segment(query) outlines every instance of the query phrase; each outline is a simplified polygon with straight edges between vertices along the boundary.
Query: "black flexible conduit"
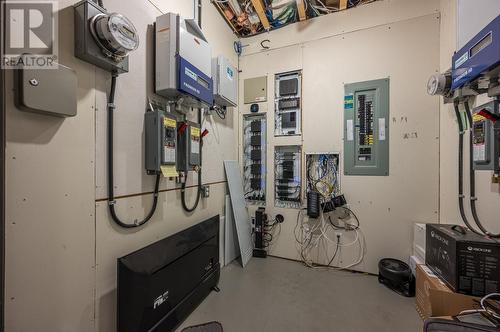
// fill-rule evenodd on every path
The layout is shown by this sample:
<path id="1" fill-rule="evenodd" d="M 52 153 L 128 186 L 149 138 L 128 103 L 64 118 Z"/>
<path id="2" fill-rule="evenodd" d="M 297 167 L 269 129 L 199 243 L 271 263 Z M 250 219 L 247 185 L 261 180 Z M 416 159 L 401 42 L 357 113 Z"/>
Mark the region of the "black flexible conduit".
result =
<path id="1" fill-rule="evenodd" d="M 113 161 L 113 124 L 114 122 L 113 117 L 115 109 L 114 101 L 115 97 L 117 79 L 118 75 L 117 73 L 112 73 L 111 88 L 108 101 L 108 146 L 107 150 L 108 156 L 108 205 L 111 216 L 114 222 L 121 227 L 126 228 L 133 228 L 142 226 L 151 219 L 155 212 L 157 207 L 159 191 L 160 174 L 157 175 L 155 184 L 153 205 L 147 216 L 141 221 L 137 221 L 134 223 L 124 223 L 117 215 L 115 209 L 114 184 Z"/>
<path id="2" fill-rule="evenodd" d="M 468 101 L 466 100 L 464 104 L 469 125 L 470 129 L 470 138 L 469 151 L 470 155 L 469 159 L 470 163 L 470 198 L 471 212 L 474 220 L 479 229 L 485 234 L 490 237 L 495 238 L 500 238 L 500 234 L 493 234 L 486 230 L 481 221 L 478 215 L 477 210 L 476 203 L 477 199 L 475 191 L 476 184 L 474 164 L 473 155 L 474 151 L 474 145 L 473 138 L 474 140 L 473 130 L 473 120 L 472 115 Z"/>
<path id="3" fill-rule="evenodd" d="M 465 211 L 464 207 L 463 180 L 463 163 L 464 155 L 463 157 L 464 139 L 464 127 L 461 116 L 459 108 L 459 104 L 458 100 L 454 102 L 454 108 L 457 119 L 459 130 L 459 134 L 458 163 L 458 197 L 460 214 L 463 221 L 466 226 L 473 232 L 479 235 L 483 235 L 481 233 L 474 229 L 468 220 Z"/>
<path id="4" fill-rule="evenodd" d="M 188 172 L 186 172 L 186 177 L 183 182 L 181 186 L 181 201 L 183 209 L 187 212 L 191 213 L 195 211 L 199 203 L 201 195 L 202 179 L 202 170 L 201 165 L 198 171 L 198 179 L 196 199 L 194 204 L 192 208 L 187 207 L 185 194 L 186 188 L 187 176 Z M 199 154 L 200 156 L 199 161 L 202 166 L 202 154 L 203 140 L 200 134 L 200 149 Z M 201 114 L 202 110 L 198 108 L 198 122 L 201 127 L 202 119 Z"/>

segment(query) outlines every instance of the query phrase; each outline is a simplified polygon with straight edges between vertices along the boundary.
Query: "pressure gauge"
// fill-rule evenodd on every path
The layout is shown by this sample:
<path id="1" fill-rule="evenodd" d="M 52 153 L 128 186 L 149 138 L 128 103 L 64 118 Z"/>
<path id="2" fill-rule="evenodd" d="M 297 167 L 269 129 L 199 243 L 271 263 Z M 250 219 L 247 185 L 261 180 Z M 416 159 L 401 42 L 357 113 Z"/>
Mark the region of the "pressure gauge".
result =
<path id="1" fill-rule="evenodd" d="M 137 31 L 135 27 L 129 19 L 122 15 L 117 13 L 113 13 L 111 14 L 98 14 L 91 18 L 90 25 L 90 30 L 95 40 L 102 50 L 105 55 L 117 61 L 121 61 L 129 53 L 137 49 L 139 45 L 139 39 Z"/>
<path id="2" fill-rule="evenodd" d="M 427 91 L 429 95 L 443 95 L 447 94 L 450 90 L 451 86 L 451 76 L 444 74 L 433 74 L 429 79 L 427 85 Z"/>

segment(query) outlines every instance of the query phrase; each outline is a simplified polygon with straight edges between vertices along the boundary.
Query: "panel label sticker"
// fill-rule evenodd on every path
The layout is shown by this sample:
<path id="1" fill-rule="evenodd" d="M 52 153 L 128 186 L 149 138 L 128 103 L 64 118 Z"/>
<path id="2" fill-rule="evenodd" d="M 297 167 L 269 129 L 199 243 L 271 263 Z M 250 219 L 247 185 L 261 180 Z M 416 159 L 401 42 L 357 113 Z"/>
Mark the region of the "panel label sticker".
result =
<path id="1" fill-rule="evenodd" d="M 459 67 L 469 59 L 469 52 L 466 52 L 459 58 L 455 61 L 455 68 L 457 68 Z"/>
<path id="2" fill-rule="evenodd" d="M 163 162 L 166 163 L 175 163 L 176 159 L 176 150 L 175 146 L 164 145 L 164 158 Z"/>
<path id="3" fill-rule="evenodd" d="M 177 126 L 176 120 L 164 117 L 166 118 L 163 119 L 163 123 L 165 127 L 171 127 L 176 128 L 176 124 Z"/>
<path id="4" fill-rule="evenodd" d="M 349 94 L 344 97 L 344 108 L 347 109 L 353 109 L 354 107 L 354 96 L 353 94 Z"/>
<path id="5" fill-rule="evenodd" d="M 195 81 L 198 81 L 198 75 L 186 67 L 185 68 L 185 75 L 186 75 L 191 78 Z"/>
<path id="6" fill-rule="evenodd" d="M 385 125 L 386 123 L 385 118 L 379 118 L 378 124 L 379 128 L 379 140 L 382 141 L 386 140 L 386 129 Z"/>
<path id="7" fill-rule="evenodd" d="M 198 137 L 200 137 L 200 128 L 195 127 L 191 127 L 191 136 Z"/>
<path id="8" fill-rule="evenodd" d="M 228 67 L 227 68 L 227 76 L 230 81 L 232 81 L 234 77 L 234 73 L 232 69 Z"/>
<path id="9" fill-rule="evenodd" d="M 346 136 L 347 141 L 353 141 L 354 139 L 354 121 L 351 119 L 350 119 L 346 121 L 347 131 L 347 138 Z"/>

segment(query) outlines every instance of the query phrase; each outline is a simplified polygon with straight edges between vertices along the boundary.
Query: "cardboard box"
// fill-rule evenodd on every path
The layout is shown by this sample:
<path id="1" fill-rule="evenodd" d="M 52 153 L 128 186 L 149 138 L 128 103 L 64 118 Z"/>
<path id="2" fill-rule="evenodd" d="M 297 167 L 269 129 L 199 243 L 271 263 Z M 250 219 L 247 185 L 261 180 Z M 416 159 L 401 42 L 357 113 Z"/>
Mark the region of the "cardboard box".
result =
<path id="1" fill-rule="evenodd" d="M 455 293 L 448 287 L 425 265 L 418 265 L 416 271 L 416 305 L 417 311 L 423 320 L 430 317 L 447 316 L 453 316 L 458 315 L 462 310 L 478 309 L 478 303 L 480 298 Z"/>

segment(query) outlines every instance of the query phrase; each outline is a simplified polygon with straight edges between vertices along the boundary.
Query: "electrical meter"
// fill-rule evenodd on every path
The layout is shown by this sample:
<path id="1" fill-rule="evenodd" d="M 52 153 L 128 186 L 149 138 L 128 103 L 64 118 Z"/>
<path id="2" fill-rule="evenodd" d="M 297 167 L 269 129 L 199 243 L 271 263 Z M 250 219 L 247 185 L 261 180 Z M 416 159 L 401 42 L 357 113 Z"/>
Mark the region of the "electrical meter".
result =
<path id="1" fill-rule="evenodd" d="M 100 13 L 94 16 L 90 22 L 90 30 L 95 40 L 99 45 L 106 56 L 116 59 L 118 61 L 128 54 L 128 53 L 137 49 L 139 45 L 139 38 L 136 30 L 132 22 L 122 15 L 117 13 L 107 14 Z"/>
<path id="2" fill-rule="evenodd" d="M 90 0 L 84 0 L 74 5 L 74 24 L 75 56 L 83 60 L 108 71 L 120 73 L 128 72 L 129 67 L 128 54 L 138 48 L 139 44 L 139 37 L 136 29 L 130 20 L 118 13 L 109 13 L 95 2 Z"/>
<path id="3" fill-rule="evenodd" d="M 177 127 L 178 141 L 178 150 L 177 169 L 184 172 L 192 170 L 201 165 L 200 155 L 201 143 L 201 129 L 199 124 L 189 121 L 178 123 Z"/>
<path id="4" fill-rule="evenodd" d="M 177 121 L 175 116 L 167 114 L 162 111 L 145 112 L 145 129 L 146 151 L 146 169 L 149 174 L 157 174 L 165 170 L 165 166 L 171 166 L 171 174 L 175 177 L 175 171 L 177 148 Z"/>

